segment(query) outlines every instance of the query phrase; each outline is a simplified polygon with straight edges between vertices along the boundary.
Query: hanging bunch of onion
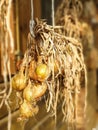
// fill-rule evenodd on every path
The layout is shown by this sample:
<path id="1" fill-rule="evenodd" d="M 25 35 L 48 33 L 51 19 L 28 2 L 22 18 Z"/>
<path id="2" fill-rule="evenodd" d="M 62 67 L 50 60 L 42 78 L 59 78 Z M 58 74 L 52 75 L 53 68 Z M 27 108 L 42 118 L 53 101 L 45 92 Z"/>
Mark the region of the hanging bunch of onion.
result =
<path id="1" fill-rule="evenodd" d="M 21 90 L 23 94 L 20 96 L 22 96 L 21 98 L 23 99 L 22 104 L 21 103 L 19 107 L 20 111 L 20 115 L 19 120 L 21 120 L 31 117 L 37 113 L 38 111 L 38 106 L 36 105 L 35 104 L 38 99 L 44 95 L 47 89 L 47 86 L 45 82 L 44 82 L 49 75 L 48 65 L 47 67 L 47 65 L 42 63 L 38 64 L 36 62 L 32 61 L 30 63 L 29 72 L 28 76 L 25 76 L 24 71 L 25 71 L 27 70 L 20 69 L 18 73 L 12 78 L 12 85 L 13 89 L 14 89 L 21 92 Z M 32 80 L 34 81 L 31 81 Z"/>
<path id="2" fill-rule="evenodd" d="M 28 57 L 25 63 L 27 64 L 27 77 L 26 82 L 24 86 L 22 85 L 22 89 L 17 89 L 18 87 L 16 86 L 20 86 L 20 82 L 17 83 L 15 76 L 12 81 L 12 86 L 17 90 L 21 90 L 22 92 L 22 97 L 23 101 L 21 105 L 20 106 L 20 114 L 22 118 L 28 118 L 35 114 L 38 110 L 37 103 L 38 99 L 45 95 L 46 90 L 47 90 L 46 103 L 46 107 L 47 111 L 53 112 L 51 113 L 56 116 L 56 110 L 59 99 L 60 96 L 62 100 L 61 102 L 62 104 L 62 111 L 64 115 L 64 119 L 70 120 L 75 117 L 74 116 L 74 101 L 73 94 L 76 92 L 80 91 L 80 87 L 81 71 L 85 74 L 86 73 L 82 51 L 82 48 L 81 43 L 79 43 L 76 39 L 72 38 L 66 37 L 56 32 L 54 28 L 52 26 L 48 25 L 44 22 L 43 21 L 35 20 L 34 28 L 33 32 L 34 32 L 35 37 L 29 35 L 29 40 Z M 27 107 L 26 111 L 23 107 Z M 26 59 L 23 59 L 23 63 L 24 61 Z M 20 75 L 20 69 L 19 71 L 18 75 L 19 73 Z M 13 85 L 16 84 L 16 83 L 19 85 Z M 24 75 L 24 73 L 21 74 Z"/>
<path id="3" fill-rule="evenodd" d="M 23 93 L 19 95 L 22 100 L 22 104 L 21 102 L 19 106 L 20 112 L 20 117 L 17 119 L 21 120 L 31 117 L 31 116 L 36 114 L 38 111 L 38 107 L 39 106 L 35 105 L 38 99 L 44 95 L 47 89 L 47 85 L 46 85 L 45 81 L 49 76 L 49 69 L 47 65 L 47 64 L 41 62 L 40 59 L 37 63 L 35 60 L 30 60 L 30 64 L 29 61 L 26 56 L 25 58 L 24 56 L 23 63 L 21 63 L 20 69 L 18 73 L 12 78 L 12 88 L 18 91 L 18 93 Z M 27 68 L 26 66 L 26 62 L 28 62 Z M 27 70 L 28 72 L 26 75 Z M 25 62 L 25 67 L 24 65 Z"/>

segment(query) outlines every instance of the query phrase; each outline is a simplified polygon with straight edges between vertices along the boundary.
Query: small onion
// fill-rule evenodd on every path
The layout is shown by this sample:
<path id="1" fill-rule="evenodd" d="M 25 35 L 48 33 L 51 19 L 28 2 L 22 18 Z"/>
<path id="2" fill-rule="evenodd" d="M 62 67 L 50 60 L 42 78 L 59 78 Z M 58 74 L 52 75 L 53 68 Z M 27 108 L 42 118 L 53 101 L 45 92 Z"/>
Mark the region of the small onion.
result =
<path id="1" fill-rule="evenodd" d="M 27 79 L 26 78 L 23 74 L 23 73 L 20 72 L 14 76 L 11 81 L 12 83 L 12 88 L 13 88 L 20 91 L 21 90 L 25 88 L 26 86 Z"/>
<path id="2" fill-rule="evenodd" d="M 36 114 L 37 114 L 39 109 L 38 106 L 34 106 L 29 102 L 25 100 L 24 100 L 23 104 L 21 104 L 20 108 L 20 112 L 21 118 L 27 118 L 31 117 Z"/>
<path id="3" fill-rule="evenodd" d="M 47 85 L 44 83 L 40 84 L 36 83 L 38 84 L 34 84 L 33 86 L 30 84 L 24 89 L 23 94 L 23 98 L 30 102 L 31 101 L 32 101 L 42 96 L 43 94 L 44 96 L 44 92 L 45 93 L 47 89 Z"/>

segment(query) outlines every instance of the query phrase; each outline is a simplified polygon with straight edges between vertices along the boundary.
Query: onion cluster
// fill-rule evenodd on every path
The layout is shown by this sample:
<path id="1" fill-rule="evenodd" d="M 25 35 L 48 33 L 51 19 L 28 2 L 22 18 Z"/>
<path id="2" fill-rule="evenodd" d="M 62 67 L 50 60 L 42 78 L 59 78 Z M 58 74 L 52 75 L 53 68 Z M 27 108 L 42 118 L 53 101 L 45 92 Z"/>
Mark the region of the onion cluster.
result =
<path id="1" fill-rule="evenodd" d="M 39 109 L 36 103 L 40 97 L 41 98 L 44 95 L 47 89 L 47 83 L 46 85 L 45 81 L 49 76 L 49 70 L 48 66 L 44 63 L 39 63 L 33 60 L 31 60 L 28 66 L 28 68 L 24 67 L 23 68 L 23 63 L 21 63 L 21 66 L 18 73 L 12 78 L 12 88 L 16 90 L 17 91 L 19 92 L 17 93 L 23 93 L 19 95 L 21 95 L 22 102 L 21 102 L 19 107 L 20 111 L 20 115 L 19 119 L 26 119 L 33 116 L 33 115 L 37 114 L 37 113 Z M 26 71 L 28 71 L 28 72 L 26 75 Z"/>

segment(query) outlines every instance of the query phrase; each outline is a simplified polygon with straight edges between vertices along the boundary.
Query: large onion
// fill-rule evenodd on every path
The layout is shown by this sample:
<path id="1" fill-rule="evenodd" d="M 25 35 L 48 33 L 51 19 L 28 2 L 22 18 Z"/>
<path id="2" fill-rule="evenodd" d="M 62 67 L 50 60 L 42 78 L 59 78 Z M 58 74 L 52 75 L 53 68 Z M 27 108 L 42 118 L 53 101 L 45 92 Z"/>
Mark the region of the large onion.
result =
<path id="1" fill-rule="evenodd" d="M 44 83 L 42 83 L 40 84 L 37 83 L 32 86 L 30 83 L 24 90 L 23 93 L 23 98 L 30 102 L 31 101 L 32 101 L 42 96 L 43 94 L 44 96 L 44 92 L 45 93 L 47 89 L 47 85 Z"/>

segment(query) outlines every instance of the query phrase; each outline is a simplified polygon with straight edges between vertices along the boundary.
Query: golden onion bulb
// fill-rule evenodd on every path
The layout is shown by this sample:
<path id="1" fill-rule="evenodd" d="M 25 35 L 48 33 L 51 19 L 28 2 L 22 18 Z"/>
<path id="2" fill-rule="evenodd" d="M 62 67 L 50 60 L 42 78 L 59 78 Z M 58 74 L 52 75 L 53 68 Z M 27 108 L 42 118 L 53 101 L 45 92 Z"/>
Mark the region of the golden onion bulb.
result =
<path id="1" fill-rule="evenodd" d="M 33 86 L 29 85 L 24 89 L 23 94 L 23 98 L 30 102 L 31 101 L 35 100 L 35 99 L 39 98 L 44 95 L 47 89 L 47 85 L 44 83 L 40 84 L 36 83 L 38 84 L 34 84 Z"/>
<path id="2" fill-rule="evenodd" d="M 22 105 L 21 103 L 20 110 L 20 114 L 22 118 L 27 118 L 31 117 L 36 114 L 37 114 L 39 109 L 38 106 L 34 106 L 29 102 L 25 100 L 24 101 Z"/>
<path id="3" fill-rule="evenodd" d="M 38 65 L 37 66 L 35 72 L 37 76 L 37 80 L 40 81 L 44 81 L 46 78 L 47 80 L 47 78 L 49 75 L 49 70 L 47 65 L 42 63 Z"/>
<path id="4" fill-rule="evenodd" d="M 19 91 L 25 88 L 26 86 L 27 79 L 26 78 L 20 71 L 19 73 L 14 76 L 11 81 L 12 85 L 12 89 L 13 88 Z"/>
<path id="5" fill-rule="evenodd" d="M 47 89 L 47 85 L 44 83 L 40 84 L 36 84 L 33 86 L 33 90 L 34 94 L 33 93 L 33 98 L 36 99 L 44 95 Z"/>
<path id="6" fill-rule="evenodd" d="M 30 64 L 29 71 L 29 76 L 31 79 L 41 81 L 41 82 L 47 79 L 49 75 L 49 69 L 47 65 L 42 63 L 38 63 L 37 65 L 36 61 L 32 61 Z"/>

